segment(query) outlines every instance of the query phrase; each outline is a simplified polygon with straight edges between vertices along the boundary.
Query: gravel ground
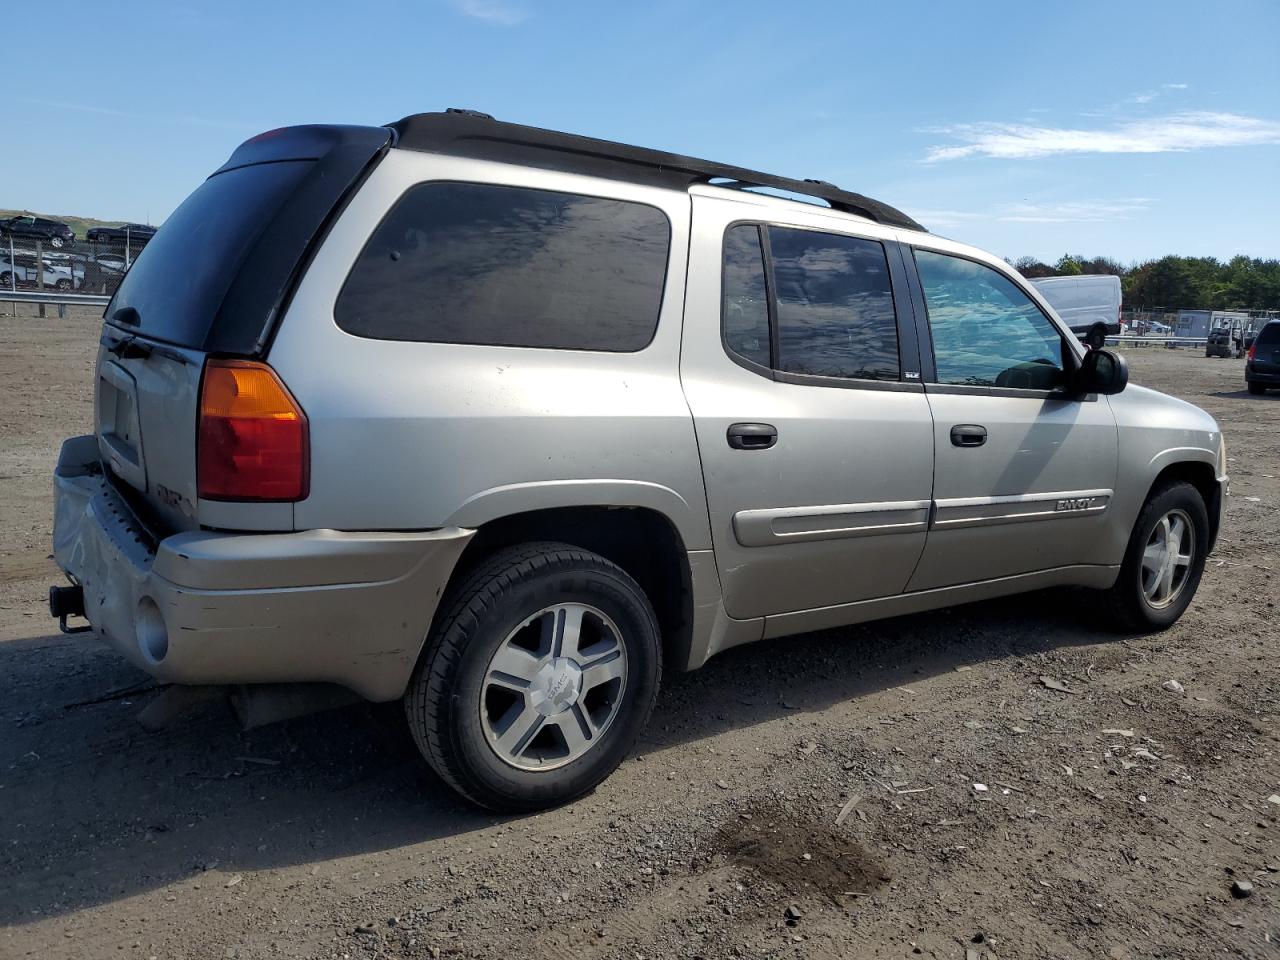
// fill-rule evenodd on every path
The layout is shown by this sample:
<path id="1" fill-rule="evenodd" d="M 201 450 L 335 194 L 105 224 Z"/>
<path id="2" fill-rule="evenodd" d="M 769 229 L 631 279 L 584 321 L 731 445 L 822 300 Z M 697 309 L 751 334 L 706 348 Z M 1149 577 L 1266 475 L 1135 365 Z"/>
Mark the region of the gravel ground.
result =
<path id="1" fill-rule="evenodd" d="M 1280 803 L 1280 685 L 1277 598 L 1280 395 L 1249 398 L 1239 362 L 1155 349 L 1131 351 L 1133 378 L 1208 408 L 1226 430 L 1234 484 L 1220 541 L 1193 607 L 1164 635 L 1118 638 L 1092 626 L 1088 592 L 1054 591 L 734 649 L 694 674 L 669 678 L 641 750 L 591 796 L 558 811 L 514 819 L 481 814 L 455 799 L 419 760 L 394 708 L 354 707 L 245 733 L 215 704 L 157 735 L 144 734 L 133 718 L 149 697 L 147 679 L 91 640 L 52 633 L 42 594 L 57 575 L 49 554 L 49 475 L 61 438 L 88 430 L 95 319 L 0 319 L 0 835 L 0 957 L 460 957 L 535 958 L 778 957 L 1101 958 L 1280 957 Z"/>

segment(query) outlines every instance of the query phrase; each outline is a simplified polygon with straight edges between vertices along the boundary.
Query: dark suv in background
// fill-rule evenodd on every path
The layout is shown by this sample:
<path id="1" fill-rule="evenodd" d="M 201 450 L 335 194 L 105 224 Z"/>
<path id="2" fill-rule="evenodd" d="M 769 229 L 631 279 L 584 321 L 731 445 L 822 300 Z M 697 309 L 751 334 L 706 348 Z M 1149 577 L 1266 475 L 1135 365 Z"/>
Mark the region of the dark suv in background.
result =
<path id="1" fill-rule="evenodd" d="M 1257 395 L 1264 394 L 1268 388 L 1280 388 L 1280 321 L 1273 320 L 1265 325 L 1257 335 L 1247 353 L 1247 361 L 1245 367 L 1245 375 L 1249 393 Z"/>
<path id="2" fill-rule="evenodd" d="M 52 220 L 29 215 L 19 215 L 0 222 L 0 236 L 18 238 L 42 240 L 54 247 L 60 247 L 65 243 L 73 242 L 75 238 L 74 232 L 67 224 Z"/>

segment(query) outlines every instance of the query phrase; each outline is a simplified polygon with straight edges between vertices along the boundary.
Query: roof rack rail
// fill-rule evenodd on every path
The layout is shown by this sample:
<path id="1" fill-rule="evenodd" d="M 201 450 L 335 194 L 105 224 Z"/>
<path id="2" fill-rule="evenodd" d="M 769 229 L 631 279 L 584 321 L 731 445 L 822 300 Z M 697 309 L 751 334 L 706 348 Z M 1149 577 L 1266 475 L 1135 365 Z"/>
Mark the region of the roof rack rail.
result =
<path id="1" fill-rule="evenodd" d="M 671 153 L 500 121 L 477 111 L 452 108 L 444 112 L 415 114 L 388 125 L 396 134 L 396 146 L 407 149 L 540 167 L 660 186 L 681 188 L 718 179 L 733 180 L 744 186 L 770 188 L 823 200 L 833 209 L 905 229 L 925 231 L 919 223 L 893 207 L 857 193 L 844 191 L 822 180 L 798 180 Z"/>

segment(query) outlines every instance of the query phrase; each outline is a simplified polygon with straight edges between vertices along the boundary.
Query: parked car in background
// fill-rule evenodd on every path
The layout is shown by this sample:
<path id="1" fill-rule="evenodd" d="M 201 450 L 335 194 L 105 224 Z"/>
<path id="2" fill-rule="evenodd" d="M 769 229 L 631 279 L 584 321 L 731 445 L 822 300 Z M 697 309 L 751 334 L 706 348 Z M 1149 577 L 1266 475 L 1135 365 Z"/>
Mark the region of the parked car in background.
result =
<path id="1" fill-rule="evenodd" d="M 9 237 L 45 241 L 50 246 L 57 248 L 74 241 L 75 234 L 67 224 L 52 220 L 29 215 L 19 215 L 0 222 L 0 237 Z"/>
<path id="2" fill-rule="evenodd" d="M 0 260 L 0 290 L 39 286 L 41 273 L 37 269 L 34 256 L 16 254 L 11 262 L 6 253 Z M 45 287 L 66 291 L 80 288 L 84 275 L 83 266 L 65 257 L 59 258 L 54 255 L 43 255 L 43 283 Z"/>
<path id="3" fill-rule="evenodd" d="M 100 243 L 142 245 L 148 242 L 155 234 L 158 228 L 150 225 L 131 223 L 118 226 L 93 227 L 86 232 L 86 239 L 91 242 Z"/>
<path id="4" fill-rule="evenodd" d="M 1077 275 L 1059 277 L 1037 278 L 1030 281 L 1071 330 L 1093 349 L 1102 349 L 1107 335 L 1116 335 L 1120 333 L 1121 281 L 1117 275 Z"/>
<path id="5" fill-rule="evenodd" d="M 1245 369 L 1245 377 L 1248 390 L 1251 394 L 1262 395 L 1270 388 L 1280 388 L 1280 320 L 1270 320 L 1258 333 L 1248 351 Z"/>
<path id="6" fill-rule="evenodd" d="M 1133 384 L 1118 352 L 1086 349 L 1017 272 L 991 253 L 931 234 L 893 206 L 831 186 L 452 112 L 411 116 L 389 127 L 302 126 L 251 139 L 186 199 L 121 283 L 105 314 L 94 374 L 94 432 L 64 441 L 55 472 L 54 557 L 71 582 L 49 591 L 53 617 L 85 616 L 102 641 L 165 684 L 232 684 L 247 714 L 294 713 L 310 694 L 332 706 L 334 683 L 369 701 L 400 701 L 423 758 L 457 791 L 486 808 L 521 811 L 559 805 L 594 788 L 629 754 L 649 719 L 666 666 L 685 671 L 736 645 L 1053 586 L 1095 587 L 1095 601 L 1035 604 L 1056 611 L 1097 605 L 1126 635 L 1169 628 L 1190 605 L 1217 532 L 1228 461 L 1219 426 L 1203 409 Z M 816 202 L 762 195 L 724 182 L 772 187 Z"/>

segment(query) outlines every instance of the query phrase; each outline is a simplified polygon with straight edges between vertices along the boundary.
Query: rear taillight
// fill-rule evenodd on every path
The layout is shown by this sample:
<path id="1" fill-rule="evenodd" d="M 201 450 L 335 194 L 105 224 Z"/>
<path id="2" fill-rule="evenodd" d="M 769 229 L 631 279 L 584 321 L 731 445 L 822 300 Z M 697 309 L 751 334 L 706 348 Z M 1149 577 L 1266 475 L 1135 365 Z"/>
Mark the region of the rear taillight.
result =
<path id="1" fill-rule="evenodd" d="M 270 366 L 257 362 L 237 360 L 209 360 L 205 368 L 201 393 L 198 435 L 198 494 L 202 499 L 246 501 L 296 501 L 307 497 L 309 476 L 309 434 L 306 416 Z"/>
<path id="2" fill-rule="evenodd" d="M 1248 360 L 1253 361 L 1256 357 L 1257 343 L 1256 339 L 1250 346 L 1246 355 Z"/>

